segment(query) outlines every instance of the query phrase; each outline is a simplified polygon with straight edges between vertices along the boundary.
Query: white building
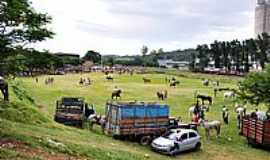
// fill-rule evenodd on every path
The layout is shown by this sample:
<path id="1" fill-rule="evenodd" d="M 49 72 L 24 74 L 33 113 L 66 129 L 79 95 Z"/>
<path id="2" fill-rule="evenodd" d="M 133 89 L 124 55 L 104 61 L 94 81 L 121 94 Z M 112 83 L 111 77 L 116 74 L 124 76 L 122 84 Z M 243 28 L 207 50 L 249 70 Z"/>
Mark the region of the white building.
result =
<path id="1" fill-rule="evenodd" d="M 186 61 L 174 61 L 171 59 L 162 59 L 158 60 L 159 67 L 168 68 L 177 68 L 181 70 L 188 70 L 189 68 L 190 63 Z"/>
<path id="2" fill-rule="evenodd" d="M 257 0 L 257 4 L 255 12 L 255 37 L 256 37 L 261 34 L 265 32 L 269 34 L 270 34 L 270 0 Z"/>

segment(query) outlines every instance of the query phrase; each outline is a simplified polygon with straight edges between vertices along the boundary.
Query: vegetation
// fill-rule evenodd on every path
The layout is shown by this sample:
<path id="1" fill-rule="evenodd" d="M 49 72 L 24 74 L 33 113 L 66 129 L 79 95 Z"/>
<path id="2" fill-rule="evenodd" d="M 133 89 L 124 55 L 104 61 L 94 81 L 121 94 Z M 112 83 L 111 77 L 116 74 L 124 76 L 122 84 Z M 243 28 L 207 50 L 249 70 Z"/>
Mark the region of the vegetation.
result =
<path id="1" fill-rule="evenodd" d="M 209 66 L 209 62 L 214 61 L 214 66 L 212 67 L 224 69 L 228 72 L 232 71 L 241 72 L 249 72 L 250 67 L 254 64 L 260 64 L 263 69 L 265 68 L 265 63 L 269 62 L 268 56 L 268 50 L 270 46 L 269 36 L 266 32 L 261 35 L 259 35 L 257 39 L 251 39 L 245 40 L 241 42 L 237 40 L 229 41 L 228 42 L 222 41 L 221 42 L 217 41 L 209 45 L 206 44 L 197 46 L 197 55 L 192 58 L 196 58 L 200 61 L 197 65 L 195 60 L 191 66 L 196 66 L 196 69 L 202 70 Z"/>
<path id="2" fill-rule="evenodd" d="M 93 63 L 100 64 L 101 60 L 101 56 L 100 53 L 93 51 L 88 51 L 82 59 L 85 61 L 92 61 Z"/>
<path id="3" fill-rule="evenodd" d="M 21 78 L 12 82 L 13 86 L 17 86 L 17 88 L 11 87 L 11 103 L 0 102 L 0 140 L 5 139 L 16 140 L 22 142 L 33 151 L 37 148 L 41 149 L 56 156 L 62 153 L 66 155 L 79 157 L 82 159 L 110 159 L 114 160 L 135 159 L 133 160 L 153 159 L 158 160 L 171 158 L 151 151 L 150 147 L 143 147 L 135 142 L 121 141 L 113 140 L 111 137 L 103 135 L 98 127 L 92 131 L 63 126 L 52 121 L 55 108 L 55 101 L 63 96 L 72 96 L 85 97 L 86 101 L 94 104 L 97 112 L 103 114 L 106 101 L 110 98 L 110 93 L 116 85 L 124 91 L 122 101 L 132 101 L 136 100 L 145 101 L 157 101 L 156 92 L 161 89 L 167 89 L 169 93 L 169 99 L 162 103 L 166 103 L 170 105 L 171 115 L 175 117 L 181 116 L 184 121 L 191 121 L 187 111 L 190 105 L 194 103 L 194 92 L 198 91 L 203 94 L 213 95 L 213 87 L 203 87 L 201 79 L 205 77 L 209 78 L 213 80 L 222 79 L 221 83 L 222 87 L 237 87 L 236 82 L 242 79 L 222 76 L 210 76 L 202 74 L 185 73 L 175 70 L 165 71 L 161 74 L 157 74 L 158 70 L 151 70 L 147 75 L 114 75 L 115 82 L 107 82 L 102 73 L 80 74 L 76 74 L 61 76 L 54 76 L 55 83 L 47 86 L 43 83 L 47 76 L 41 76 L 37 84 L 33 78 Z M 236 115 L 233 111 L 233 100 L 223 98 L 222 92 L 214 100 L 214 104 L 206 115 L 209 120 L 221 120 L 221 111 L 224 104 L 230 109 L 230 126 L 222 125 L 222 137 L 217 139 L 213 136 L 210 141 L 206 140 L 203 129 L 199 131 L 202 136 L 203 148 L 200 152 L 185 153 L 175 157 L 189 160 L 204 160 L 208 159 L 213 160 L 222 158 L 242 160 L 248 159 L 255 160 L 260 159 L 265 160 L 269 157 L 269 153 L 262 150 L 249 147 L 245 139 L 238 135 L 238 130 L 236 126 Z M 3 146 L 0 150 L 0 158 L 7 159 L 14 157 L 20 157 L 20 159 L 31 159 L 30 156 L 26 157 L 16 148 L 10 149 Z M 172 77 L 173 74 L 182 84 L 176 88 L 169 88 L 165 81 L 165 77 Z M 91 77 L 93 84 L 92 86 L 82 87 L 78 84 L 80 77 Z M 148 77 L 152 79 L 152 83 L 147 85 L 143 83 L 142 78 L 144 76 Z M 64 147 L 57 147 L 50 143 L 48 139 L 64 144 Z M 42 154 L 32 157 L 42 159 Z M 253 110 L 252 105 L 247 108 L 249 112 Z M 29 95 L 34 101 L 34 103 L 28 100 Z"/>
<path id="4" fill-rule="evenodd" d="M 240 90 L 240 94 L 241 98 L 248 102 L 249 102 L 256 105 L 263 104 L 268 104 L 266 105 L 270 106 L 270 97 L 269 99 L 270 91 L 270 66 L 268 66 L 265 71 L 266 72 L 260 72 L 250 73 L 245 80 L 240 83 L 239 85 Z"/>
<path id="5" fill-rule="evenodd" d="M 25 50 L 24 47 L 28 44 L 37 42 L 45 40 L 47 38 L 52 38 L 53 32 L 47 29 L 46 26 L 47 24 L 51 23 L 51 17 L 46 14 L 36 12 L 30 5 L 29 0 L 1 0 L 0 5 L 0 16 L 1 14 L 0 23 L 0 57 L 1 61 L 0 68 L 0 74 L 13 74 L 20 68 L 14 68 L 14 64 L 9 66 L 13 62 L 20 62 L 20 59 L 22 59 L 21 52 Z"/>

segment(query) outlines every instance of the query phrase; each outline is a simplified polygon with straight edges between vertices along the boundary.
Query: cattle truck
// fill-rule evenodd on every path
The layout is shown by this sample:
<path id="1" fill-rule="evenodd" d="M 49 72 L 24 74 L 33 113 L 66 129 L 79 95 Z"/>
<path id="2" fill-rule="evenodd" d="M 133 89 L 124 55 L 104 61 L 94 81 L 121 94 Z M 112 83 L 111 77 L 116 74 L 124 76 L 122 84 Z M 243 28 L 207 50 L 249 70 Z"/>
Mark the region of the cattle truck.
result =
<path id="1" fill-rule="evenodd" d="M 161 105 L 156 103 L 114 103 L 110 102 L 106 104 L 105 114 L 106 112 L 106 123 L 105 130 L 115 138 L 130 138 L 138 140 L 143 145 L 148 145 L 154 138 L 159 136 L 165 133 L 171 127 L 170 124 L 176 123 L 171 121 L 173 120 L 169 118 L 169 106 L 165 105 Z"/>
<path id="2" fill-rule="evenodd" d="M 242 121 L 242 127 L 241 132 L 243 136 L 247 138 L 249 144 L 257 146 L 270 147 L 270 121 L 263 121 L 249 117 L 245 117 Z"/>

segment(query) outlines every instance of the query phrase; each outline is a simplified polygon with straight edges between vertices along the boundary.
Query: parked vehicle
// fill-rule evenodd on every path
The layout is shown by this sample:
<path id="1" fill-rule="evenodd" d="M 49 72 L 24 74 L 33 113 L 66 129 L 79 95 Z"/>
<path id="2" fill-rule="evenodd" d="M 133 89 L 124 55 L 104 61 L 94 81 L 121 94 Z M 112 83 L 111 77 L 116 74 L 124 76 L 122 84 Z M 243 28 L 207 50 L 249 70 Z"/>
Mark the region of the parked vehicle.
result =
<path id="1" fill-rule="evenodd" d="M 169 118 L 169 106 L 156 103 L 142 103 L 144 102 L 139 103 L 135 102 L 125 103 L 110 103 L 112 102 L 106 104 L 106 123 L 105 130 L 115 138 L 131 138 L 139 141 L 143 145 L 147 145 L 151 143 L 153 139 L 162 135 L 168 131 L 168 130 L 182 127 L 185 128 L 192 128 L 196 129 L 193 124 L 179 125 L 179 122 L 174 118 Z"/>
<path id="2" fill-rule="evenodd" d="M 65 97 L 56 102 L 56 112 L 54 118 L 55 121 L 59 123 L 61 123 L 67 125 L 82 127 L 83 125 L 84 120 L 92 114 L 95 114 L 95 111 L 92 105 L 89 106 L 87 103 L 85 103 L 83 98 L 75 98 L 69 97 Z"/>
<path id="3" fill-rule="evenodd" d="M 197 132 L 197 131 L 190 129 L 175 129 L 171 130 L 162 136 L 154 140 L 151 145 L 153 150 L 154 150 L 158 152 L 170 155 L 174 155 L 178 153 L 190 150 L 199 150 L 201 146 L 201 142 L 200 140 L 201 138 Z"/>
<path id="4" fill-rule="evenodd" d="M 106 108 L 106 118 L 107 122 L 106 125 L 105 130 L 109 133 L 114 137 L 120 138 L 125 137 L 131 137 L 139 141 L 143 145 L 147 145 L 151 143 L 152 139 L 159 136 L 163 134 L 167 131 L 170 126 L 169 111 L 169 106 L 165 105 L 161 105 L 156 103 L 138 103 L 107 103 Z"/>
<path id="5" fill-rule="evenodd" d="M 270 147 L 270 121 L 263 121 L 259 120 L 249 117 L 245 117 L 242 121 L 242 127 L 241 132 L 243 135 L 243 136 L 247 138 L 249 144 L 251 144 L 257 146 Z"/>

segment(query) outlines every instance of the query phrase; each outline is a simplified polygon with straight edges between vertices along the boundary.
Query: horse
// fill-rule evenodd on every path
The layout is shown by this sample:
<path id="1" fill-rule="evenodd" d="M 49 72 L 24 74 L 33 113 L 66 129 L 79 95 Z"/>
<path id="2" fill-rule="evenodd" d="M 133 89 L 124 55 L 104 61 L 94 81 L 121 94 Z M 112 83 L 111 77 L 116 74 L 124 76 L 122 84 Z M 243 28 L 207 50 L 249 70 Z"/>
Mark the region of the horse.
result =
<path id="1" fill-rule="evenodd" d="M 5 80 L 2 78 L 0 80 L 0 89 L 4 97 L 4 101 L 9 101 L 9 96 L 8 83 L 3 81 Z"/>
<path id="2" fill-rule="evenodd" d="M 170 83 L 170 87 L 175 87 L 180 84 L 180 81 L 173 81 Z"/>
<path id="3" fill-rule="evenodd" d="M 235 96 L 235 92 L 231 91 L 226 92 L 224 94 L 224 98 L 234 98 Z"/>
<path id="4" fill-rule="evenodd" d="M 163 90 L 165 91 L 159 91 L 157 92 L 157 96 L 159 100 L 163 100 L 167 98 L 168 93 L 167 90 Z"/>
<path id="5" fill-rule="evenodd" d="M 151 83 L 151 79 L 148 79 L 144 77 L 143 78 L 144 83 Z"/>
<path id="6" fill-rule="evenodd" d="M 210 131 L 214 129 L 215 131 L 216 129 L 217 137 L 220 137 L 221 126 L 221 122 L 219 121 L 215 121 L 207 122 L 209 121 L 200 120 L 200 124 L 205 130 L 207 138 L 208 140 L 210 137 Z"/>
<path id="7" fill-rule="evenodd" d="M 207 100 L 209 103 L 209 105 L 212 105 L 213 101 L 212 102 L 212 97 L 210 96 L 201 95 L 197 95 L 197 99 L 201 99 L 202 101 L 203 106 L 204 105 L 204 101 Z"/>
<path id="8" fill-rule="evenodd" d="M 114 91 L 113 91 L 111 96 L 111 100 L 112 99 L 116 98 L 117 101 L 117 98 L 121 98 L 121 93 L 123 92 L 119 89 Z"/>
<path id="9" fill-rule="evenodd" d="M 204 87 L 205 86 L 209 86 L 209 82 L 210 83 L 208 79 L 205 79 L 203 82 Z"/>
<path id="10" fill-rule="evenodd" d="M 106 79 L 109 81 L 113 81 L 115 79 L 111 76 L 109 75 L 105 77 L 107 78 Z"/>
<path id="11" fill-rule="evenodd" d="M 102 115 L 97 116 L 96 114 L 94 114 L 90 115 L 87 119 L 87 120 L 89 123 L 89 129 L 92 130 L 94 125 L 98 125 L 101 126 L 102 132 L 103 134 L 104 132 L 104 131 L 106 123 L 106 117 L 104 116 L 100 116 Z"/>

